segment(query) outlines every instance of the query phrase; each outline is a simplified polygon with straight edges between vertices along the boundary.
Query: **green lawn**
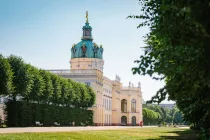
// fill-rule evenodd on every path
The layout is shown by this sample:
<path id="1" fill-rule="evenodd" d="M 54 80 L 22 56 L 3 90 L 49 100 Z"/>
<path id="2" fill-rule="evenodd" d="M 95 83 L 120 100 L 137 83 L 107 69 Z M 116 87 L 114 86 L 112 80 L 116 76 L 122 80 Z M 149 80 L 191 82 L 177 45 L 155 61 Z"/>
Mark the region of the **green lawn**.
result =
<path id="1" fill-rule="evenodd" d="M 179 128 L 132 128 L 134 129 L 130 129 L 110 130 L 104 130 L 86 131 L 70 132 L 66 132 L 38 133 L 34 133 L 4 134 L 0 134 L 0 140 L 138 140 L 147 139 L 154 140 L 159 139 L 159 140 L 163 139 L 184 140 L 188 139 L 191 140 L 197 140 L 196 136 L 192 130 Z"/>

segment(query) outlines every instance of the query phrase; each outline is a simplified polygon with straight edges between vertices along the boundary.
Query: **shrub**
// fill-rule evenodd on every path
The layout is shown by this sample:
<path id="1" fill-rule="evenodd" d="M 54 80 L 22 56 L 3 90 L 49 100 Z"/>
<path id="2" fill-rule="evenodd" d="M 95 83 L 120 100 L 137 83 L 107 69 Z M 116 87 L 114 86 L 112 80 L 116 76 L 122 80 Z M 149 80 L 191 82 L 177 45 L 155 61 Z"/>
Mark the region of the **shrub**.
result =
<path id="1" fill-rule="evenodd" d="M 45 125 L 43 126 L 51 126 L 56 122 L 60 123 L 63 126 L 68 126 L 72 125 L 72 121 L 73 123 L 74 121 L 76 126 L 85 125 L 93 125 L 93 113 L 92 111 L 79 108 L 73 108 L 66 106 L 60 106 L 44 104 L 30 103 L 23 101 L 9 101 L 6 103 L 7 119 L 7 126 L 12 127 L 26 127 L 35 125 L 35 121 L 39 121 Z"/>

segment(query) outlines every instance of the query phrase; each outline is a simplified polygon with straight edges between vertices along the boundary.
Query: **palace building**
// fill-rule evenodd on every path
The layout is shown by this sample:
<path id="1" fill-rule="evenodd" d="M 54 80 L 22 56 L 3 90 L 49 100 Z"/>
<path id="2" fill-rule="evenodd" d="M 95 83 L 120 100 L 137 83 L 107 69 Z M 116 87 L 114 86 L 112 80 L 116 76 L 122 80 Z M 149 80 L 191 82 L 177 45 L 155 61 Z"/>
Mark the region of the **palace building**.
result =
<path id="1" fill-rule="evenodd" d="M 98 45 L 93 41 L 92 32 L 92 28 L 88 21 L 88 13 L 85 14 L 87 19 L 85 24 L 82 29 L 83 31 L 82 37 L 80 42 L 72 45 L 71 50 L 70 69 L 64 70 L 48 70 L 51 72 L 61 76 L 65 78 L 69 78 L 77 82 L 80 82 L 88 85 L 92 87 L 95 92 L 96 96 L 96 100 L 95 105 L 88 109 L 93 110 L 94 114 L 94 121 L 95 125 L 99 126 L 110 125 L 132 125 L 134 126 L 139 125 L 142 120 L 142 96 L 141 91 L 140 82 L 138 83 L 138 87 L 134 87 L 130 82 L 128 87 L 123 87 L 119 76 L 116 76 L 115 80 L 110 79 L 103 74 L 103 70 L 104 62 L 103 57 L 104 49 L 102 45 Z"/>

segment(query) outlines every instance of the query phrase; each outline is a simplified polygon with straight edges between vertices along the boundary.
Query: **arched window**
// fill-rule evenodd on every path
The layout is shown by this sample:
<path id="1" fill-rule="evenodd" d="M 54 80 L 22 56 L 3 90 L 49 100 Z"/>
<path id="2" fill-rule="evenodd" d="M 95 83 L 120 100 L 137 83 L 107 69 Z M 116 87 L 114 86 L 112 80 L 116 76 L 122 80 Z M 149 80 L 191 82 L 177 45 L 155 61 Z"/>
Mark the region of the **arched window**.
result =
<path id="1" fill-rule="evenodd" d="M 136 100 L 134 98 L 131 102 L 131 112 L 136 112 Z"/>
<path id="2" fill-rule="evenodd" d="M 127 100 L 123 99 L 122 101 L 121 99 L 121 111 L 123 112 L 127 112 Z"/>
<path id="3" fill-rule="evenodd" d="M 105 107 L 105 99 L 103 99 L 104 103 L 104 109 Z"/>

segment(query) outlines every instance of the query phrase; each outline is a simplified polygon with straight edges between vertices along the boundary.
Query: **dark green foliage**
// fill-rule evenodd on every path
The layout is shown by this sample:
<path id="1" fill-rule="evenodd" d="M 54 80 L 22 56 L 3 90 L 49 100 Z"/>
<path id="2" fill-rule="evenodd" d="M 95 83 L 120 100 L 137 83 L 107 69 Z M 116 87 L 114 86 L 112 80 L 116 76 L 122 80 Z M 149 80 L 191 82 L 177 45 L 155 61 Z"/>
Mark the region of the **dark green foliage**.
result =
<path id="1" fill-rule="evenodd" d="M 90 99 L 87 106 L 91 106 L 95 104 L 95 100 L 96 96 L 93 90 L 90 86 L 86 85 L 86 87 L 88 91 L 90 98 Z"/>
<path id="2" fill-rule="evenodd" d="M 73 82 L 72 81 L 72 86 L 74 90 L 75 94 L 75 95 L 74 99 L 72 103 L 75 107 L 79 108 L 82 104 L 81 103 L 81 96 L 80 87 L 79 83 Z"/>
<path id="3" fill-rule="evenodd" d="M 61 85 L 60 81 L 61 81 L 59 76 L 52 74 L 51 77 L 53 88 L 53 92 L 52 101 L 51 102 L 55 104 L 59 104 L 59 102 L 61 99 Z"/>
<path id="4" fill-rule="evenodd" d="M 14 89 L 14 91 L 12 92 L 10 92 L 10 96 L 14 99 L 12 100 L 16 100 L 17 95 L 18 96 L 27 97 L 31 90 L 31 88 L 33 84 L 33 74 L 29 71 L 31 70 L 31 66 L 28 64 L 24 63 L 24 60 L 23 62 L 22 58 L 12 55 L 6 59 L 8 60 L 8 61 L 11 67 L 13 74 L 12 82 Z"/>
<path id="5" fill-rule="evenodd" d="M 61 79 L 60 81 L 61 89 L 61 99 L 59 100 L 61 104 L 65 104 L 65 102 L 68 98 L 70 93 L 71 88 L 70 85 L 72 85 L 67 82 L 69 81 L 65 79 Z"/>
<path id="6" fill-rule="evenodd" d="M 183 122 L 183 117 L 182 113 L 177 111 L 177 112 L 174 113 L 173 121 L 175 124 L 179 124 Z"/>
<path id="7" fill-rule="evenodd" d="M 160 106 L 156 105 L 144 104 L 143 106 L 143 110 L 144 124 L 148 125 L 147 124 L 149 123 L 155 125 L 160 123 L 163 124 L 185 124 L 185 122 L 183 120 L 183 116 L 182 114 L 177 107 L 175 107 L 171 109 L 164 108 Z M 159 114 L 159 118 L 153 117 L 156 115 L 153 113 L 157 113 Z M 154 115 L 147 116 L 148 113 L 145 112 L 148 112 Z M 145 122 L 146 120 L 146 124 Z M 147 114 L 144 114 L 145 113 Z"/>
<path id="8" fill-rule="evenodd" d="M 48 72 L 44 70 L 40 70 L 40 74 L 42 77 L 44 81 L 44 83 L 45 87 L 44 85 L 43 95 L 40 97 L 43 103 L 49 103 L 52 97 L 53 93 L 53 88 L 54 90 L 52 83 L 51 77 L 51 73 Z"/>
<path id="9" fill-rule="evenodd" d="M 87 108 L 88 106 L 88 104 L 90 101 L 91 96 L 88 94 L 88 91 L 85 85 L 81 85 L 80 87 L 81 97 L 81 101 L 83 104 L 81 105 Z"/>
<path id="10" fill-rule="evenodd" d="M 51 125 L 51 123 L 57 120 L 64 125 L 70 125 L 66 122 L 70 123 L 73 119 L 77 125 L 81 125 L 80 120 L 84 125 L 87 120 L 92 121 L 94 117 L 90 115 L 92 111 L 87 111 L 86 109 L 92 106 L 95 102 L 95 94 L 91 88 L 80 83 L 75 82 L 69 79 L 66 79 L 54 74 L 36 68 L 30 65 L 25 63 L 22 58 L 12 55 L 6 59 L 0 54 L 0 87 L 0 96 L 4 96 L 8 95 L 7 97 L 10 101 L 6 104 L 10 105 L 7 108 L 8 118 L 7 122 L 9 126 L 30 126 L 34 120 L 38 120 L 43 122 L 47 125 Z M 87 123 L 90 124 L 90 122 Z"/>
<path id="11" fill-rule="evenodd" d="M 12 91 L 13 90 L 12 83 L 13 73 L 11 69 L 11 67 L 7 59 L 5 58 L 0 54 L 0 82 L 1 80 L 0 85 L 0 91 L 1 95 L 9 95 Z"/>
<path id="12" fill-rule="evenodd" d="M 10 100 L 10 101 L 6 103 L 6 109 L 8 113 L 7 118 L 7 125 L 10 127 L 24 127 L 33 126 L 35 125 L 35 121 L 39 121 L 45 125 L 43 126 L 53 126 L 55 121 L 59 123 L 63 126 L 71 126 L 74 121 L 76 126 L 86 125 L 85 126 L 89 125 L 93 125 L 93 113 L 92 111 L 83 109 L 66 107 L 62 106 L 49 105 L 45 104 L 29 103 L 25 101 L 14 101 Z"/>
<path id="13" fill-rule="evenodd" d="M 142 14 L 137 16 L 129 16 L 133 18 L 140 18 L 143 22 L 137 27 L 147 26 L 150 28 L 150 32 L 145 37 L 146 44 L 145 49 L 145 54 L 140 57 L 140 60 L 136 61 L 139 65 L 133 69 L 133 73 L 136 73 L 144 75 L 149 75 L 157 80 L 165 80 L 166 84 L 163 88 L 160 89 L 150 102 L 155 102 L 159 103 L 164 100 L 167 95 L 170 100 L 174 100 L 182 113 L 184 114 L 184 119 L 194 124 L 199 131 L 203 129 L 209 131 L 210 127 L 210 71 L 209 73 L 210 65 L 210 46 L 209 48 L 210 40 L 210 18 L 206 18 L 210 16 L 210 5 L 209 0 L 140 0 Z M 210 138 L 210 134 L 205 134 L 209 136 Z"/>
<path id="14" fill-rule="evenodd" d="M 68 106 L 73 104 L 74 99 L 76 95 L 75 89 L 74 91 L 73 89 L 73 85 L 72 87 L 73 82 L 69 79 L 68 80 L 68 86 L 69 90 L 68 91 L 68 95 L 66 99 L 65 97 L 65 102 L 67 106 L 68 104 Z"/>
<path id="15" fill-rule="evenodd" d="M 54 74 L 47 72 L 43 70 L 40 70 L 26 63 L 19 57 L 12 55 L 6 59 L 0 56 L 1 65 L 2 77 L 6 75 L 5 79 L 0 80 L 0 84 L 6 84 L 7 87 L 2 87 L 0 95 L 8 95 L 15 101 L 17 96 L 28 102 L 33 102 L 45 104 L 53 104 L 59 106 L 59 105 L 72 107 L 73 106 L 79 108 L 87 108 L 92 106 L 95 102 L 95 94 L 91 88 L 80 83 L 75 82 L 69 79 L 66 79 Z M 7 83 L 4 81 L 8 81 Z M 14 90 L 12 90 L 13 88 L 14 86 Z M 13 73 L 13 78 L 12 76 Z"/>
<path id="16" fill-rule="evenodd" d="M 33 75 L 33 81 L 34 85 L 33 83 L 32 88 L 30 92 L 28 97 L 26 98 L 27 102 L 29 100 L 33 101 L 37 101 L 39 103 L 41 99 L 41 98 L 43 95 L 43 93 L 45 85 L 43 77 L 41 75 L 39 70 L 33 67 L 31 67 L 31 72 Z"/>

